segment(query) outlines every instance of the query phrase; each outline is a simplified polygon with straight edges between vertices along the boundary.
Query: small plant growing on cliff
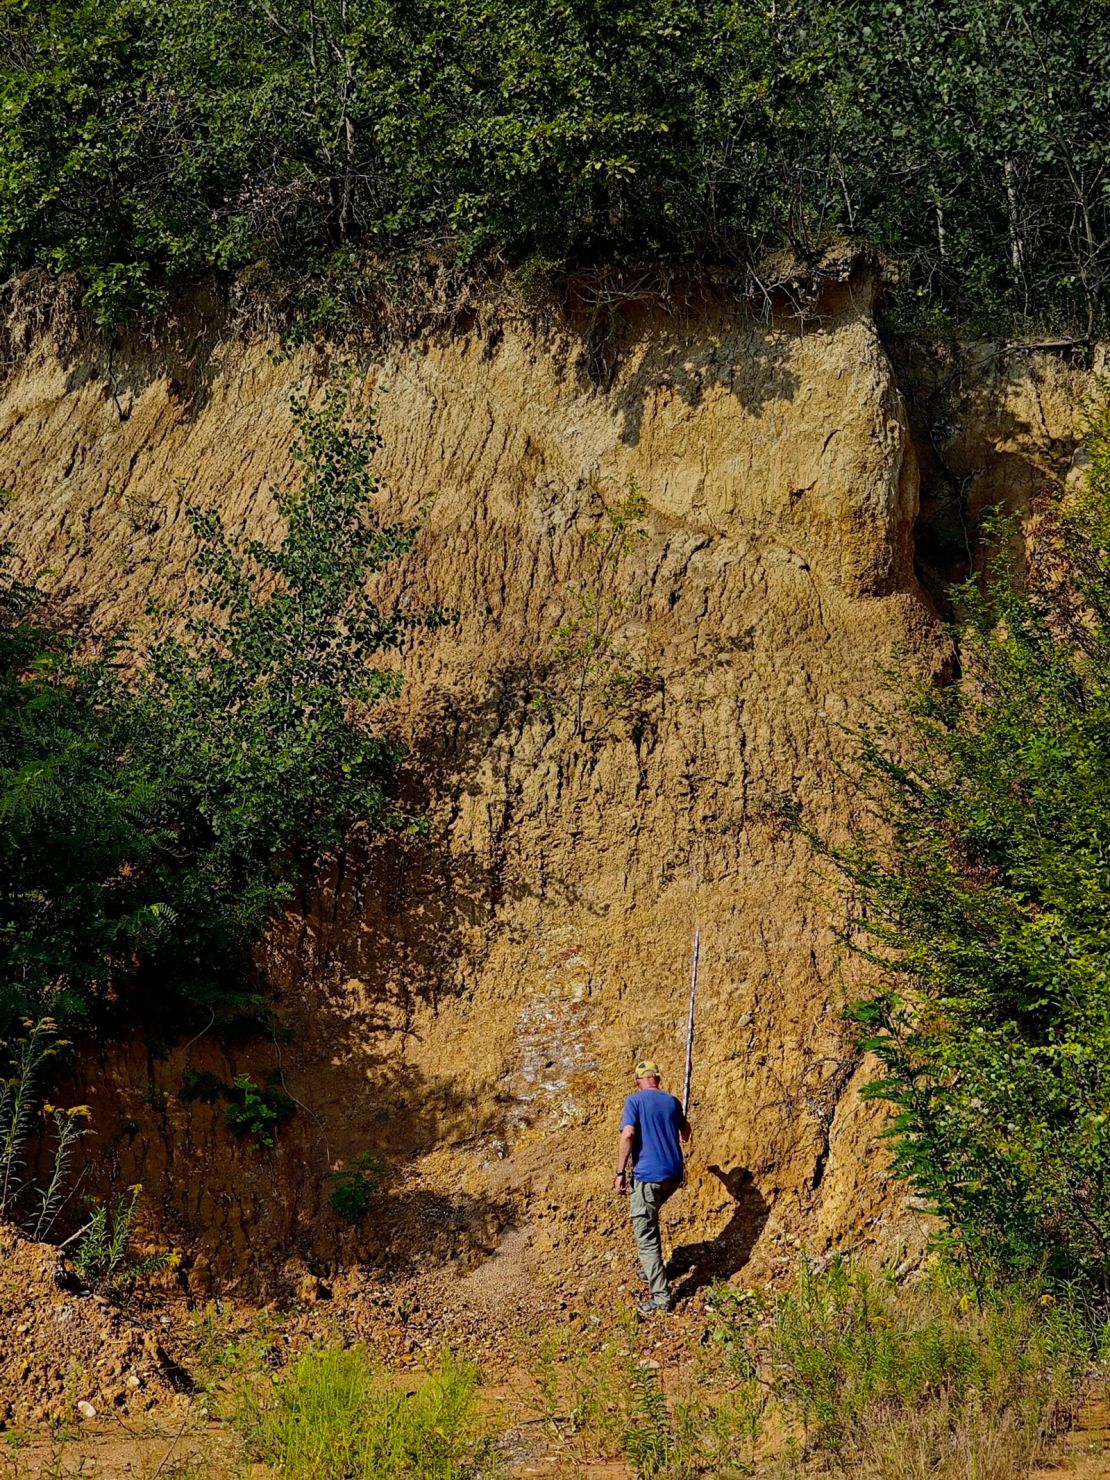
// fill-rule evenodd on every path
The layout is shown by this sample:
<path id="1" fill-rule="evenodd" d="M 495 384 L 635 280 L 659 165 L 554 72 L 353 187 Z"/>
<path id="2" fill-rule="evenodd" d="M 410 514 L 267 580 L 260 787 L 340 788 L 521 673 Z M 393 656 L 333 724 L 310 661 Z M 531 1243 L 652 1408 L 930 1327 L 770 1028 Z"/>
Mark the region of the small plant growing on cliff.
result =
<path id="1" fill-rule="evenodd" d="M 141 1188 L 137 1183 L 117 1197 L 111 1205 L 103 1204 L 95 1206 L 82 1234 L 74 1249 L 72 1260 L 79 1277 L 87 1284 L 109 1285 L 121 1272 L 129 1255 Z"/>
<path id="2" fill-rule="evenodd" d="M 640 708 L 658 685 L 658 677 L 644 655 L 634 653 L 617 640 L 620 626 L 639 602 L 640 592 L 622 590 L 621 582 L 628 556 L 647 535 L 643 522 L 647 511 L 646 500 L 634 482 L 623 499 L 615 505 L 605 507 L 601 523 L 587 535 L 590 569 L 584 579 L 567 587 L 568 615 L 550 632 L 553 676 L 558 680 L 554 689 L 541 695 L 540 704 L 572 715 L 574 737 L 584 739 L 588 731 L 587 712 L 592 698 L 604 714 L 630 714 Z"/>
<path id="3" fill-rule="evenodd" d="M 272 1147 L 277 1131 L 295 1112 L 295 1103 L 283 1089 L 280 1071 L 275 1069 L 270 1072 L 264 1085 L 257 1084 L 247 1073 L 236 1074 L 231 1086 L 224 1089 L 228 1101 L 224 1113 L 225 1122 L 234 1133 L 241 1136 L 250 1135 L 258 1146 Z"/>
<path id="4" fill-rule="evenodd" d="M 257 1145 L 271 1147 L 279 1129 L 295 1112 L 295 1103 L 284 1089 L 280 1069 L 271 1070 L 264 1085 L 260 1085 L 245 1073 L 237 1074 L 230 1084 L 208 1071 L 187 1070 L 182 1081 L 182 1095 L 184 1099 L 214 1106 L 221 1099 L 225 1101 L 224 1118 L 226 1124 L 236 1134 L 242 1136 L 250 1135 Z"/>
<path id="5" fill-rule="evenodd" d="M 328 1178 L 333 1184 L 328 1200 L 329 1206 L 342 1217 L 351 1221 L 359 1219 L 367 1213 L 380 1186 L 381 1163 L 366 1152 L 362 1152 L 356 1159 L 353 1165 L 330 1173 Z"/>
<path id="6" fill-rule="evenodd" d="M 227 1088 L 226 1083 L 210 1071 L 189 1069 L 184 1073 L 182 1081 L 182 1097 L 188 1101 L 197 1101 L 214 1106 Z"/>
<path id="7" fill-rule="evenodd" d="M 134 1235 L 142 1189 L 141 1184 L 134 1184 L 108 1204 L 94 1205 L 75 1245 L 72 1260 L 76 1273 L 86 1285 L 120 1296 L 130 1290 L 141 1277 L 168 1268 L 175 1268 L 180 1262 L 180 1253 L 170 1250 L 141 1254 L 134 1250 Z"/>

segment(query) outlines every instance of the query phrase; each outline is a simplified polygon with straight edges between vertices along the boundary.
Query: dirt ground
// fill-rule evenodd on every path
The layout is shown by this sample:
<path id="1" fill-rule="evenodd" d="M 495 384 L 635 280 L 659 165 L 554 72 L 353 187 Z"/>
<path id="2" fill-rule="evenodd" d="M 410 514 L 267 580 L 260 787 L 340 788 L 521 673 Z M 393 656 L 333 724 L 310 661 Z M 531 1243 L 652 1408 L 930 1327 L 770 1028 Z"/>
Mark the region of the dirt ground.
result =
<path id="1" fill-rule="evenodd" d="M 281 1316 L 262 1310 L 179 1312 L 169 1331 L 150 1312 L 114 1313 L 115 1328 L 105 1323 L 104 1306 L 92 1300 L 83 1337 L 100 1330 L 112 1369 L 128 1325 L 154 1324 L 166 1337 L 142 1372 L 144 1382 L 113 1403 L 97 1396 L 95 1416 L 75 1406 L 72 1377 L 60 1401 L 69 1407 L 49 1425 L 5 1423 L 0 1431 L 0 1480 L 260 1480 L 279 1480 L 274 1471 L 248 1460 L 227 1418 L 228 1400 L 242 1374 L 282 1368 L 302 1349 L 320 1339 L 357 1339 L 351 1311 L 322 1302 Z M 541 1398 L 528 1343 L 543 1334 L 537 1327 L 528 1336 L 505 1325 L 491 1309 L 483 1328 L 476 1323 L 450 1333 L 457 1349 L 479 1358 L 482 1372 L 481 1402 L 501 1435 L 497 1446 L 506 1480 L 634 1480 L 634 1470 L 624 1462 L 590 1452 L 583 1439 L 551 1420 Z M 704 1306 L 690 1302 L 667 1319 L 636 1325 L 634 1338 L 640 1362 L 658 1369 L 665 1392 L 674 1397 L 687 1388 L 711 1333 Z M 1089 1399 L 1052 1461 L 1024 1480 L 1091 1480 L 1110 1475 L 1110 1405 L 1103 1396 Z M 390 1362 L 399 1382 L 410 1382 L 447 1334 L 434 1309 L 423 1312 L 423 1345 L 410 1336 L 407 1351 Z M 588 1350 L 598 1342 L 603 1318 L 562 1310 L 558 1335 L 567 1347 Z M 382 1324 L 372 1327 L 362 1311 L 362 1339 L 380 1351 Z M 781 1480 L 787 1472 L 770 1461 L 766 1480 Z"/>
<path id="2" fill-rule="evenodd" d="M 383 1283 L 307 1281 L 298 1302 L 283 1310 L 213 1301 L 192 1309 L 171 1289 L 153 1289 L 120 1303 L 81 1290 L 58 1250 L 0 1232 L 0 1480 L 117 1480 L 268 1480 L 271 1472 L 246 1460 L 225 1415 L 238 1381 L 286 1368 L 304 1349 L 318 1342 L 364 1342 L 402 1382 L 410 1381 L 448 1344 L 480 1365 L 482 1402 L 502 1436 L 498 1446 L 508 1478 L 634 1480 L 628 1465 L 595 1455 L 548 1417 L 537 1383 L 535 1355 L 543 1338 L 557 1337 L 561 1350 L 588 1353 L 623 1330 L 624 1313 L 641 1293 L 629 1242 L 612 1270 L 607 1300 L 579 1297 L 569 1288 L 529 1296 L 519 1250 L 509 1241 L 501 1254 L 468 1272 Z M 669 1397 L 688 1391 L 712 1338 L 713 1319 L 703 1290 L 694 1289 L 667 1318 L 634 1327 L 638 1359 L 656 1369 Z M 1084 1480 L 1110 1475 L 1110 1410 L 1103 1399 L 1089 1402 L 1053 1462 L 1029 1480 L 1069 1475 Z"/>
<path id="3" fill-rule="evenodd" d="M 0 1443 L 0 1478 L 9 1480 L 183 1480 L 272 1480 L 272 1470 L 243 1461 L 235 1440 L 223 1424 L 206 1422 L 193 1402 L 171 1405 L 135 1429 L 117 1417 L 82 1429 L 7 1445 Z M 510 1480 L 635 1480 L 632 1468 L 621 1461 L 584 1459 L 567 1453 L 549 1426 L 539 1420 L 523 1419 L 509 1431 L 500 1447 Z M 1026 1480 L 1097 1480 L 1110 1474 L 1110 1436 L 1105 1405 L 1093 1405 L 1082 1414 L 1076 1430 L 1066 1438 L 1054 1462 L 1032 1473 Z"/>
<path id="4" fill-rule="evenodd" d="M 1063 1441 L 1055 1464 L 1037 1470 L 1028 1480 L 1062 1480 L 1065 1475 L 1075 1480 L 1093 1480 L 1110 1474 L 1110 1407 L 1105 1400 L 1092 1400 L 1082 1411 L 1075 1429 Z"/>

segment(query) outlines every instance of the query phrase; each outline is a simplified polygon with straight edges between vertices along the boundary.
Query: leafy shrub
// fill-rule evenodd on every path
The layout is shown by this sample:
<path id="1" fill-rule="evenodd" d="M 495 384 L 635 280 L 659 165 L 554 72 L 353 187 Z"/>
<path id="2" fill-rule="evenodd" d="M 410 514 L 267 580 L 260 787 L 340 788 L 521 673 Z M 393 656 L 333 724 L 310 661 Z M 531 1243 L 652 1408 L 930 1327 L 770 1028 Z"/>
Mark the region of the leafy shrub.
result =
<path id="1" fill-rule="evenodd" d="M 0 1033 L 10 1035 L 22 1020 L 49 1014 L 62 1027 L 80 1016 L 88 1000 L 107 995 L 112 982 L 126 975 L 130 961 L 154 952 L 170 920 L 161 881 L 144 881 L 151 861 L 159 856 L 162 829 L 155 814 L 154 790 L 140 770 L 128 761 L 129 746 L 118 723 L 118 678 L 111 648 L 95 659 L 78 660 L 72 639 L 48 625 L 52 614 L 45 595 L 19 581 L 11 549 L 0 547 Z"/>
<path id="2" fill-rule="evenodd" d="M 277 1130 L 295 1113 L 295 1103 L 285 1091 L 281 1071 L 275 1068 L 271 1070 L 264 1085 L 260 1086 L 246 1073 L 237 1074 L 230 1085 L 209 1071 L 187 1070 L 183 1077 L 182 1088 L 183 1098 L 214 1106 L 221 1098 L 225 1101 L 224 1121 L 237 1136 L 251 1135 L 259 1146 L 272 1147 Z"/>
<path id="3" fill-rule="evenodd" d="M 297 401 L 299 478 L 276 496 L 284 532 L 273 545 L 230 534 L 212 510 L 187 511 L 199 544 L 184 629 L 155 639 L 136 677 L 126 676 L 117 659 L 118 638 L 93 658 L 79 654 L 72 639 L 47 624 L 47 599 L 17 580 L 10 551 L 0 550 L 0 932 L 0 1032 L 46 1003 L 61 1024 L 99 1012 L 133 1010 L 173 1022 L 203 1007 L 221 1021 L 258 1004 L 250 976 L 249 949 L 262 924 L 287 901 L 299 875 L 359 820 L 380 828 L 399 820 L 387 796 L 398 753 L 368 722 L 374 704 L 401 684 L 394 665 L 373 666 L 429 614 L 381 610 L 366 593 L 366 578 L 409 548 L 415 528 L 386 522 L 374 507 L 379 489 L 370 466 L 379 442 L 372 421 L 351 422 L 346 393 L 337 387 L 318 409 Z"/>
<path id="4" fill-rule="evenodd" d="M 478 1475 L 488 1446 L 476 1403 L 477 1369 L 445 1352 L 431 1374 L 409 1393 L 374 1365 L 363 1347 L 350 1349 L 319 1348 L 303 1355 L 286 1378 L 266 1394 L 250 1388 L 243 1392 L 236 1422 L 252 1454 L 290 1480 L 315 1480 L 324 1474 L 352 1480 L 461 1480 Z"/>
<path id="5" fill-rule="evenodd" d="M 279 1070 L 272 1070 L 264 1086 L 260 1086 L 244 1073 L 236 1075 L 231 1086 L 223 1089 L 228 1101 L 224 1113 L 226 1123 L 238 1135 L 251 1135 L 259 1146 L 273 1147 L 276 1131 L 295 1112 L 295 1104 L 282 1087 L 282 1078 Z"/>
<path id="6" fill-rule="evenodd" d="M 329 1178 L 334 1184 L 328 1198 L 329 1206 L 341 1216 L 349 1220 L 357 1220 L 367 1212 L 380 1185 L 381 1163 L 366 1152 L 362 1152 L 357 1158 L 353 1166 L 341 1169 L 329 1174 Z"/>
<path id="7" fill-rule="evenodd" d="M 989 577 L 958 592 L 961 679 L 947 688 L 910 686 L 910 733 L 875 728 L 862 740 L 861 786 L 873 805 L 873 820 L 848 849 L 828 850 L 854 887 L 854 942 L 876 969 L 878 984 L 853 1012 L 884 1071 L 869 1093 L 892 1101 L 895 1166 L 941 1217 L 977 1277 L 999 1267 L 1078 1282 L 1104 1305 L 1110 1298 L 1110 992 L 1106 971 L 1110 942 L 1110 490 L 1110 413 L 1103 411 L 1091 427 L 1086 491 L 1069 507 L 1045 504 L 1025 555 L 1016 529 L 999 522 Z"/>

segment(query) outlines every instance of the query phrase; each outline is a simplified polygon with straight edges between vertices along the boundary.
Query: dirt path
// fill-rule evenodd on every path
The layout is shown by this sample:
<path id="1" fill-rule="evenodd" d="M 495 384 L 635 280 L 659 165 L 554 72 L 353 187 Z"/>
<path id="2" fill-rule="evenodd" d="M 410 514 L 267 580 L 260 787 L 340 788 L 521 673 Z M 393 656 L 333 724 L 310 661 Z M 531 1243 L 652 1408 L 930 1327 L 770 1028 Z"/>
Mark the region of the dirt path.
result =
<path id="1" fill-rule="evenodd" d="M 192 1410 L 176 1424 L 161 1422 L 142 1433 L 114 1420 L 100 1427 L 32 1439 L 27 1442 L 5 1443 L 0 1435 L 0 1480 L 121 1480 L 217 1480 L 230 1480 L 244 1473 L 236 1461 L 234 1440 L 220 1424 L 208 1424 Z"/>

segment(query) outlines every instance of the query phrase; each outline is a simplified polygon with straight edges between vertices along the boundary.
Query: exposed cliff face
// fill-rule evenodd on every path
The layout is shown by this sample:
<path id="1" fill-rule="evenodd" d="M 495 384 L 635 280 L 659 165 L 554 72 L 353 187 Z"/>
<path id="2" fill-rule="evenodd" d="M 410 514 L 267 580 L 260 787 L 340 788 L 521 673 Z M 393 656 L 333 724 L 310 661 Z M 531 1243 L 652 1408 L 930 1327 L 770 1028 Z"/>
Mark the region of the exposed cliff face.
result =
<path id="1" fill-rule="evenodd" d="M 940 671 L 945 643 L 913 570 L 920 479 L 905 406 L 873 319 L 869 282 L 836 288 L 818 322 L 755 324 L 738 311 L 710 308 L 680 322 L 652 309 L 636 317 L 604 387 L 590 377 L 591 353 L 571 325 L 499 322 L 347 357 L 361 396 L 379 407 L 383 472 L 398 510 L 429 510 L 392 595 L 456 611 L 457 623 L 418 637 L 405 657 L 406 694 L 389 719 L 411 744 L 411 794 L 432 819 L 427 838 L 351 845 L 309 901 L 272 933 L 264 954 L 291 1042 L 218 1049 L 206 1038 L 157 1056 L 137 1040 L 86 1064 L 80 1094 L 97 1106 L 96 1177 L 145 1184 L 154 1223 L 195 1250 L 187 1277 L 200 1292 L 215 1278 L 271 1288 L 273 1267 L 474 1264 L 499 1247 L 499 1299 L 563 1274 L 588 1283 L 628 1264 L 627 1241 L 605 1238 L 621 1215 L 608 1194 L 618 1113 L 634 1058 L 652 1051 L 675 1089 L 680 1081 L 693 922 L 704 928 L 693 1117 L 698 1131 L 689 1189 L 672 1204 L 675 1244 L 706 1245 L 718 1269 L 764 1274 L 794 1251 L 914 1236 L 914 1219 L 885 1177 L 874 1108 L 859 1100 L 863 1072 L 837 1018 L 858 969 L 834 943 L 844 910 L 800 839 L 781 826 L 775 799 L 796 797 L 819 828 L 835 834 L 849 822 L 848 729 L 884 698 L 882 668 L 897 647 L 924 671 Z M 312 350 L 278 360 L 265 336 L 218 339 L 212 323 L 183 321 L 163 346 L 65 344 L 11 317 L 12 358 L 0 389 L 0 482 L 16 491 L 7 530 L 68 602 L 86 604 L 95 625 L 137 616 L 151 591 L 170 598 L 183 589 L 189 546 L 182 499 L 214 502 L 228 519 L 264 529 L 272 518 L 271 488 L 289 473 L 290 392 L 341 368 Z M 579 735 L 552 670 L 552 628 L 575 607 L 567 587 L 591 577 L 591 531 L 634 481 L 647 499 L 646 535 L 619 574 L 629 596 L 620 639 L 652 676 L 631 713 L 589 704 Z M 180 1098 L 186 1066 L 261 1073 L 279 1059 L 301 1109 L 270 1154 L 232 1143 L 215 1110 Z M 384 1156 L 396 1175 L 364 1231 L 342 1226 L 326 1206 L 328 1168 L 365 1150 Z M 475 1300 L 486 1299 L 479 1269 L 464 1282 Z"/>
<path id="2" fill-rule="evenodd" d="M 895 372 L 907 398 L 911 431 L 921 467 L 922 493 L 917 545 L 918 569 L 929 588 L 943 602 L 946 583 L 965 578 L 982 553 L 976 549 L 976 529 L 984 510 L 999 504 L 1023 515 L 1037 496 L 1062 484 L 1082 430 L 1084 398 L 1105 373 L 1106 347 L 1086 348 L 1062 341 L 1056 346 L 982 343 L 969 345 L 904 343 L 894 346 Z"/>

